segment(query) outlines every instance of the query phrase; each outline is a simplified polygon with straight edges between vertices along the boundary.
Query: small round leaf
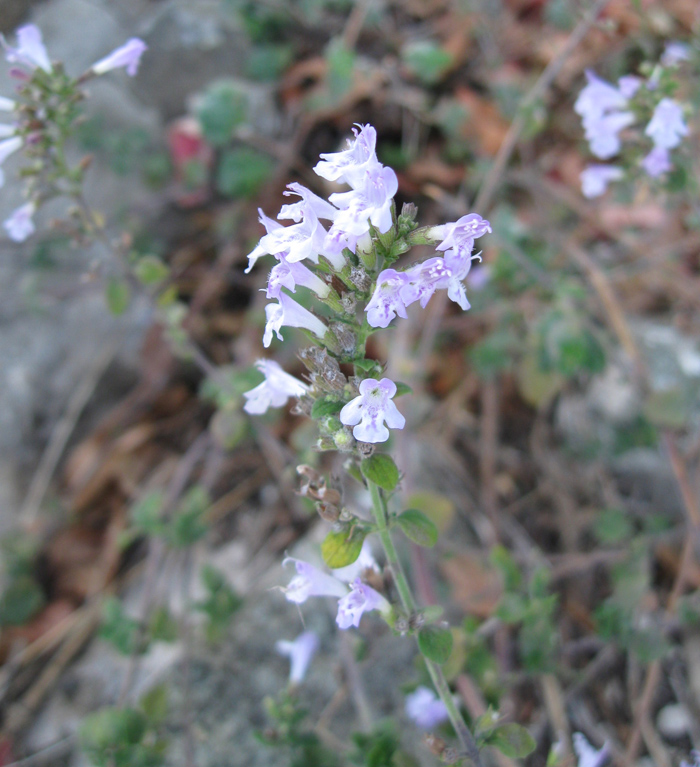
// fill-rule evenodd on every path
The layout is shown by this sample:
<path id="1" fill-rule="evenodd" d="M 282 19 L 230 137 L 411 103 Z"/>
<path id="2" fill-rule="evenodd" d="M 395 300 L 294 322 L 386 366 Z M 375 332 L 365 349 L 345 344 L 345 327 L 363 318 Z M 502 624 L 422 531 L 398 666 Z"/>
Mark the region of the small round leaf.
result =
<path id="1" fill-rule="evenodd" d="M 449 628 L 436 625 L 429 625 L 422 628 L 418 635 L 418 643 L 421 653 L 429 660 L 441 665 L 447 661 L 451 653 L 453 642 L 453 635 Z"/>
<path id="2" fill-rule="evenodd" d="M 438 538 L 438 530 L 434 523 L 423 513 L 415 509 L 409 509 L 398 516 L 396 521 L 405 535 L 414 543 L 420 546 L 432 548 L 436 543 Z"/>
<path id="3" fill-rule="evenodd" d="M 377 453 L 363 460 L 361 464 L 361 470 L 363 475 L 370 481 L 389 492 L 397 486 L 399 479 L 399 472 L 392 458 L 385 454 Z"/>
<path id="4" fill-rule="evenodd" d="M 342 530 L 338 532 L 332 532 L 327 535 L 321 546 L 321 551 L 325 564 L 332 569 L 342 568 L 352 564 L 358 559 L 366 533 L 356 527 L 349 530 Z"/>

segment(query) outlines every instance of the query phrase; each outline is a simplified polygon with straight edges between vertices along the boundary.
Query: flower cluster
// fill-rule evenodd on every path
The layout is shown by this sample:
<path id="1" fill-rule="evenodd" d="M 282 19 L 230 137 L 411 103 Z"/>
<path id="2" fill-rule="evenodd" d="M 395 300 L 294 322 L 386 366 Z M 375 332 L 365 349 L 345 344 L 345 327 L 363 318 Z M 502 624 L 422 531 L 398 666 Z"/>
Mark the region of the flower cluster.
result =
<path id="1" fill-rule="evenodd" d="M 366 612 L 377 610 L 388 619 L 392 611 L 390 603 L 377 591 L 362 580 L 362 576 L 365 571 L 378 569 L 373 557 L 365 544 L 359 557 L 352 565 L 335 571 L 332 575 L 324 572 L 310 563 L 292 558 L 285 559 L 283 565 L 293 563 L 296 569 L 296 574 L 284 591 L 286 599 L 297 604 L 302 604 L 311 596 L 325 596 L 338 598 L 336 622 L 341 630 L 359 626 L 362 615 Z"/>
<path id="2" fill-rule="evenodd" d="M 651 141 L 642 157 L 633 157 L 633 164 L 637 165 L 651 178 L 658 178 L 672 169 L 671 150 L 677 148 L 688 133 L 682 104 L 665 94 L 663 75 L 690 58 L 690 49 L 682 43 L 674 42 L 668 44 L 659 64 L 646 80 L 632 75 L 621 76 L 616 86 L 599 78 L 593 71 L 586 71 L 587 84 L 580 93 L 573 107 L 581 117 L 585 135 L 592 153 L 599 159 L 608 160 L 619 154 L 622 148 L 621 132 L 639 122 L 646 123 L 642 134 L 636 138 L 640 143 Z M 582 191 L 585 197 L 592 198 L 602 195 L 610 182 L 624 178 L 624 168 L 618 165 L 590 164 L 581 174 Z"/>
<path id="3" fill-rule="evenodd" d="M 61 144 L 73 122 L 69 117 L 75 114 L 74 104 L 78 99 L 78 85 L 92 77 L 122 67 L 132 76 L 136 74 L 142 54 L 146 49 L 146 43 L 135 37 L 95 64 L 77 80 L 68 79 L 60 65 L 53 65 L 43 42 L 41 31 L 34 25 L 27 25 L 17 29 L 15 46 L 11 46 L 0 36 L 6 60 L 15 67 L 9 72 L 18 82 L 16 99 L 0 98 L 0 112 L 11 113 L 12 122 L 0 124 L 0 187 L 5 183 L 1 166 L 8 157 L 24 147 L 26 154 L 32 158 L 49 158 L 51 167 L 27 174 L 30 182 L 27 192 L 28 201 L 17 208 L 3 224 L 8 235 L 13 241 L 22 242 L 34 233 L 33 215 L 41 203 L 64 192 L 56 182 L 63 176 L 70 176 L 72 172 L 63 165 Z M 52 104 L 51 113 L 64 115 L 62 124 L 50 122 L 46 117 L 48 103 Z M 66 99 L 64 110 L 56 110 L 57 100 Z M 47 178 L 54 182 L 47 185 Z"/>
<path id="4" fill-rule="evenodd" d="M 490 223 L 475 213 L 467 214 L 455 222 L 417 229 L 415 206 L 406 205 L 397 217 L 394 198 L 399 186 L 396 172 L 380 163 L 376 155 L 377 132 L 371 125 L 356 126 L 345 150 L 322 155 L 314 170 L 324 180 L 349 185 L 349 191 L 335 192 L 325 199 L 298 183 L 290 183 L 284 194 L 294 200 L 282 206 L 275 221 L 259 209 L 259 221 L 266 232 L 247 258 L 249 272 L 261 257 L 268 255 L 275 257 L 265 292 L 268 299 L 263 345 L 269 348 L 275 336 L 283 341 L 283 327 L 301 328 L 323 353 L 307 349 L 299 355 L 310 373 L 310 385 L 284 373 L 276 363 L 260 360 L 255 364 L 266 379 L 246 394 L 245 411 L 254 415 L 286 403 L 289 397 L 299 397 L 301 410 L 309 414 L 318 400 L 333 400 L 325 405 L 320 448 L 353 451 L 356 443 L 382 443 L 389 439 L 389 429 L 403 429 L 405 421 L 392 399 L 398 392 L 395 382 L 381 376 L 381 366 L 364 358 L 366 339 L 375 328 L 386 328 L 395 317 L 407 318 L 407 307 L 418 302 L 423 309 L 437 290 L 445 290 L 449 298 L 464 310 L 470 307 L 464 282 L 478 254 L 474 254 L 475 241 L 491 231 Z M 393 263 L 415 244 L 434 245 L 436 255 L 401 269 Z M 297 299 L 301 287 L 327 308 L 323 315 Z M 339 369 L 339 363 L 353 363 L 356 375 L 348 379 Z"/>

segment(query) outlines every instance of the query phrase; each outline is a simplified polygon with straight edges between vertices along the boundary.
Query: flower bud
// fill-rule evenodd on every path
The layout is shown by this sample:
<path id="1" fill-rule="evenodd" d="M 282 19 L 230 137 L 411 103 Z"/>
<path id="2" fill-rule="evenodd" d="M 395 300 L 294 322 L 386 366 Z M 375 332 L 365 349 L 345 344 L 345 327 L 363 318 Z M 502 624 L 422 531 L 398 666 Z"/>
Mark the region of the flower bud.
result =
<path id="1" fill-rule="evenodd" d="M 372 282 L 365 269 L 361 266 L 355 266 L 351 268 L 349 278 L 353 285 L 358 288 L 358 290 L 364 293 L 368 292 L 371 286 Z"/>
<path id="2" fill-rule="evenodd" d="M 376 252 L 374 243 L 369 232 L 360 237 L 356 245 L 355 252 L 358 257 L 366 268 L 371 270 L 376 268 Z"/>
<path id="3" fill-rule="evenodd" d="M 344 427 L 337 416 L 326 416 L 320 421 L 319 426 L 322 432 L 328 434 L 333 434 Z"/>
<path id="4" fill-rule="evenodd" d="M 342 452 L 346 452 L 351 450 L 356 442 L 349 429 L 342 428 L 334 433 L 333 437 L 333 441 L 336 448 L 337 449 Z"/>
<path id="5" fill-rule="evenodd" d="M 330 327 L 333 334 L 337 340 L 340 353 L 345 356 L 354 356 L 355 352 L 357 339 L 353 330 L 346 324 L 339 322 L 333 322 Z"/>

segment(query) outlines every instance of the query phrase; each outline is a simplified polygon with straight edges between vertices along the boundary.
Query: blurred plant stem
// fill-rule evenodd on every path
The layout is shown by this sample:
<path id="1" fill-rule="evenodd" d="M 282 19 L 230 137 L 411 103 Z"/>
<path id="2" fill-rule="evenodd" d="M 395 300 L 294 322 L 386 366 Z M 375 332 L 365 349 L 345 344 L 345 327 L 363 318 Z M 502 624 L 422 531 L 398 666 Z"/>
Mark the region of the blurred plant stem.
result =
<path id="1" fill-rule="evenodd" d="M 368 480 L 372 503 L 372 511 L 377 527 L 377 532 L 381 540 L 389 567 L 391 571 L 404 611 L 410 616 L 416 612 L 416 602 L 400 561 L 387 523 L 388 517 L 386 502 L 380 487 Z M 428 659 L 424 658 L 429 673 L 438 694 L 445 706 L 451 722 L 459 740 L 463 754 L 477 767 L 482 767 L 478 746 L 455 703 L 442 670 L 438 664 Z"/>

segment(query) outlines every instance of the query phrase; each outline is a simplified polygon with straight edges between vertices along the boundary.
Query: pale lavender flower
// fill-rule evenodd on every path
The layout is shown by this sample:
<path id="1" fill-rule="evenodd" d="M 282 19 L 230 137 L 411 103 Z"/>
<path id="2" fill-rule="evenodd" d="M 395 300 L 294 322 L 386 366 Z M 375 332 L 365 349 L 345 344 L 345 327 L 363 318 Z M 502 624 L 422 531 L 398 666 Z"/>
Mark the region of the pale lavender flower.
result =
<path id="1" fill-rule="evenodd" d="M 291 219 L 298 223 L 305 218 L 308 210 L 312 210 L 314 214 L 317 218 L 333 221 L 339 211 L 328 202 L 297 182 L 288 184 L 288 190 L 283 193 L 286 196 L 297 195 L 302 199 L 297 202 L 283 205 L 278 215 L 278 219 Z"/>
<path id="2" fill-rule="evenodd" d="M 262 237 L 258 247 L 249 255 L 249 259 L 255 254 L 269 253 L 274 254 L 285 253 L 289 263 L 308 259 L 317 264 L 320 255 L 325 256 L 336 270 L 342 269 L 346 262 L 342 255 L 328 250 L 325 245 L 327 232 L 312 209 L 307 207 L 302 221 L 291 226 L 275 228 Z"/>
<path id="3" fill-rule="evenodd" d="M 290 659 L 290 669 L 289 684 L 294 685 L 299 684 L 304 678 L 313 657 L 317 651 L 319 646 L 319 639 L 316 633 L 312 631 L 305 631 L 292 641 L 280 640 L 276 642 L 275 648 L 278 653 Z"/>
<path id="4" fill-rule="evenodd" d="M 326 335 L 327 327 L 321 320 L 284 293 L 280 293 L 277 304 L 268 304 L 265 309 L 267 320 L 263 338 L 263 344 L 266 348 L 270 346 L 274 332 L 280 340 L 284 340 L 279 330 L 284 326 L 308 329 L 321 339 Z"/>
<path id="5" fill-rule="evenodd" d="M 585 197 L 591 199 L 600 196 L 605 193 L 608 183 L 623 177 L 623 170 L 617 166 L 601 165 L 590 165 L 581 172 L 580 176 L 582 192 Z"/>
<path id="6" fill-rule="evenodd" d="M 662 55 L 660 60 L 662 65 L 667 66 L 674 66 L 678 64 L 682 61 L 690 60 L 691 56 L 691 49 L 689 45 L 678 41 L 668 42 Z"/>
<path id="7" fill-rule="evenodd" d="M 375 327 L 386 328 L 397 315 L 402 318 L 407 318 L 406 306 L 401 294 L 401 289 L 407 285 L 409 280 L 404 272 L 399 272 L 393 269 L 385 269 L 378 275 L 374 294 L 365 309 L 370 326 Z"/>
<path id="8" fill-rule="evenodd" d="M 35 232 L 35 227 L 32 217 L 36 211 L 36 207 L 35 203 L 30 201 L 16 209 L 3 223 L 10 239 L 16 242 L 23 242 Z"/>
<path id="9" fill-rule="evenodd" d="M 437 251 L 456 250 L 471 253 L 473 249 L 475 240 L 492 231 L 490 223 L 479 215 L 472 213 L 461 217 L 457 222 L 451 222 L 431 229 L 431 236 L 438 238 L 442 238 L 442 242 L 436 246 Z"/>
<path id="10" fill-rule="evenodd" d="M 369 378 L 363 380 L 359 386 L 359 395 L 344 406 L 340 412 L 340 422 L 347 426 L 354 426 L 353 435 L 357 440 L 370 443 L 376 443 L 385 442 L 389 437 L 389 430 L 384 424 L 391 428 L 403 429 L 405 424 L 405 418 L 398 410 L 392 399 L 396 393 L 397 389 L 396 384 L 388 378 L 384 378 L 379 381 Z"/>
<path id="11" fill-rule="evenodd" d="M 9 156 L 18 150 L 22 146 L 23 142 L 22 138 L 14 136 L 0 141 L 0 187 L 4 186 L 4 174 L 1 166 Z"/>
<path id="12" fill-rule="evenodd" d="M 321 161 L 314 167 L 314 171 L 320 176 L 331 181 L 345 182 L 354 187 L 363 184 L 365 172 L 369 167 L 378 163 L 375 152 L 376 144 L 376 130 L 370 125 L 353 127 L 354 140 L 348 140 L 348 149 L 340 152 L 321 154 Z"/>
<path id="13" fill-rule="evenodd" d="M 420 728 L 424 730 L 431 730 L 448 721 L 449 717 L 446 706 L 442 700 L 438 698 L 434 691 L 424 686 L 419 686 L 411 693 L 406 696 L 405 703 L 406 715 Z"/>
<path id="14" fill-rule="evenodd" d="M 365 538 L 360 554 L 355 562 L 343 568 L 338 568 L 333 570 L 333 575 L 342 581 L 348 583 L 361 576 L 367 569 L 379 573 L 379 567 L 372 554 L 369 542 Z"/>
<path id="15" fill-rule="evenodd" d="M 578 767 L 602 767 L 606 764 L 610 757 L 610 749 L 606 742 L 600 750 L 595 749 L 587 740 L 583 734 L 578 732 L 573 734 L 573 741 L 574 749 L 578 758 Z"/>
<path id="16" fill-rule="evenodd" d="M 672 169 L 672 165 L 670 161 L 670 157 L 669 150 L 665 148 L 656 146 L 650 151 L 641 162 L 642 167 L 647 174 L 652 178 L 656 178 L 662 175 Z"/>
<path id="17" fill-rule="evenodd" d="M 641 78 L 633 75 L 626 75 L 619 78 L 618 83 L 619 91 L 625 99 L 629 99 L 633 97 L 642 85 L 643 81 Z"/>
<path id="18" fill-rule="evenodd" d="M 398 180 L 394 170 L 376 163 L 365 172 L 361 185 L 359 184 L 351 191 L 332 194 L 329 199 L 340 211 L 336 217 L 334 227 L 348 234 L 360 237 L 369 231 L 369 221 L 383 234 L 392 227 L 392 200 L 398 189 Z"/>
<path id="19" fill-rule="evenodd" d="M 249 273 L 252 269 L 259 258 L 269 254 L 269 251 L 259 243 L 247 256 L 248 262 L 248 266 L 245 272 Z M 282 224 L 266 216 L 261 208 L 258 208 L 258 220 L 265 228 L 268 234 L 276 230 L 283 228 Z M 284 251 L 280 251 L 283 253 L 287 253 Z"/>
<path id="20" fill-rule="evenodd" d="M 463 283 L 471 268 L 471 265 L 474 260 L 481 260 L 480 254 L 471 255 L 471 253 L 465 250 L 462 251 L 455 249 L 446 252 L 444 257 L 445 263 L 450 274 L 447 284 L 447 289 L 448 297 L 465 311 L 469 309 L 470 305 L 466 295 L 466 290 Z"/>
<path id="21" fill-rule="evenodd" d="M 420 306 L 424 308 L 436 290 L 447 287 L 452 275 L 443 258 L 435 257 L 427 260 L 408 269 L 403 273 L 409 281 L 400 289 L 400 295 L 406 306 L 416 301 L 420 301 Z"/>
<path id="22" fill-rule="evenodd" d="M 362 615 L 366 612 L 378 610 L 387 616 L 391 611 L 391 606 L 387 600 L 375 590 L 357 578 L 352 584 L 352 590 L 339 600 L 336 622 L 340 629 L 346 629 L 352 626 L 359 627 Z"/>
<path id="23" fill-rule="evenodd" d="M 582 117 L 584 122 L 590 119 L 597 119 L 609 111 L 621 109 L 627 106 L 627 100 L 620 90 L 599 77 L 591 70 L 586 70 L 587 85 L 581 91 L 574 105 L 574 110 Z"/>
<path id="24" fill-rule="evenodd" d="M 16 102 L 12 100 L 5 97 L 0 96 L 0 111 L 4 111 L 9 112 L 14 110 L 16 106 Z"/>
<path id="25" fill-rule="evenodd" d="M 141 58 L 148 46 L 139 38 L 131 38 L 123 45 L 116 49 L 107 56 L 92 65 L 91 69 L 95 74 L 100 75 L 112 70 L 124 67 L 129 76 L 136 76 Z"/>
<path id="26" fill-rule="evenodd" d="M 279 298 L 282 288 L 285 287 L 291 291 L 296 293 L 296 286 L 306 287 L 313 291 L 321 298 L 325 298 L 330 292 L 331 287 L 300 262 L 290 263 L 287 259 L 285 254 L 277 254 L 279 262 L 270 272 L 266 294 L 266 298 Z"/>
<path id="27" fill-rule="evenodd" d="M 286 588 L 282 589 L 287 600 L 299 604 L 304 603 L 311 596 L 330 596 L 340 598 L 345 597 L 348 593 L 348 587 L 339 580 L 315 567 L 311 564 L 288 556 L 282 563 L 284 567 L 290 562 L 294 563 L 297 573 Z"/>
<path id="28" fill-rule="evenodd" d="M 645 130 L 645 134 L 651 138 L 655 146 L 667 149 L 672 149 L 679 145 L 683 136 L 688 135 L 688 129 L 683 119 L 683 111 L 681 105 L 673 99 L 664 98 L 657 105 L 650 121 Z"/>
<path id="29" fill-rule="evenodd" d="M 619 152 L 621 147 L 621 142 L 618 134 L 625 128 L 629 126 L 634 122 L 635 118 L 633 112 L 619 112 L 615 111 L 584 121 L 585 136 L 589 144 L 591 152 L 600 159 L 609 159 Z"/>
<path id="30" fill-rule="evenodd" d="M 255 367 L 264 374 L 265 378 L 262 383 L 243 394 L 246 400 L 243 409 L 250 414 L 256 415 L 265 413 L 269 407 L 283 407 L 290 397 L 299 397 L 308 391 L 307 385 L 284 371 L 278 363 L 272 360 L 261 359 L 255 362 Z"/>
<path id="31" fill-rule="evenodd" d="M 690 758 L 692 761 L 690 762 L 682 760 L 679 767 L 700 767 L 700 751 L 696 750 L 692 750 L 690 754 Z"/>
<path id="32" fill-rule="evenodd" d="M 46 48 L 43 44 L 41 30 L 34 25 L 30 24 L 17 29 L 17 47 L 8 46 L 3 37 L 0 38 L 5 49 L 5 57 L 8 62 L 20 64 L 34 69 L 38 67 L 49 73 L 53 71 Z"/>

